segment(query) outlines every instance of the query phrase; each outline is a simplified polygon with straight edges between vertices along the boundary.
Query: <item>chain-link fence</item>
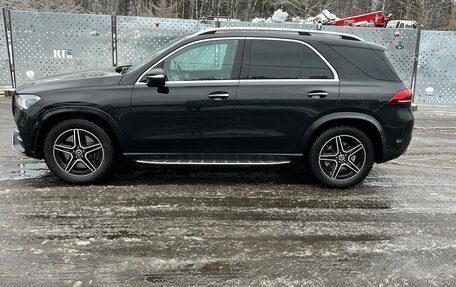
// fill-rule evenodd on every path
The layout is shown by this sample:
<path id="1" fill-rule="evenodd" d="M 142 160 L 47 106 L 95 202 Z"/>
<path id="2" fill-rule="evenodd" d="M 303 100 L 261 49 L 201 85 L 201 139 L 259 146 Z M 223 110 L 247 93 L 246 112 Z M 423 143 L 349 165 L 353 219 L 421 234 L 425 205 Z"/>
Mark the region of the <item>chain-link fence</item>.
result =
<path id="1" fill-rule="evenodd" d="M 260 27 L 317 30 L 317 24 L 278 23 L 222 22 L 142 17 L 69 14 L 20 11 L 9 11 L 14 74 L 17 86 L 35 79 L 66 72 L 127 64 L 131 64 L 142 59 L 160 46 L 178 37 L 212 27 Z M 416 102 L 434 104 L 456 104 L 456 78 L 453 72 L 456 62 L 454 47 L 456 43 L 456 32 L 422 31 L 419 46 L 419 64 L 414 76 L 415 55 L 419 30 L 411 29 L 400 29 L 322 26 L 322 30 L 352 34 L 387 47 L 387 55 L 402 79 L 411 87 L 415 75 L 416 81 Z M 0 15 L 0 85 L 9 86 L 12 82 L 8 57 L 7 32 L 3 15 Z"/>

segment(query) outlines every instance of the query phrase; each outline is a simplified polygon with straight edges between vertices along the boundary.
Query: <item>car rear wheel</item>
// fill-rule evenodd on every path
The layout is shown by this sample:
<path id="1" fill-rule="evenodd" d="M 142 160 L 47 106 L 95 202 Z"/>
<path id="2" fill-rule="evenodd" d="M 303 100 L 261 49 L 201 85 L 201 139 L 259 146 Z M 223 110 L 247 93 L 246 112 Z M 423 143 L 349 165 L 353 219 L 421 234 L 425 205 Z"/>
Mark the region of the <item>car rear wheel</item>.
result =
<path id="1" fill-rule="evenodd" d="M 322 185 L 332 188 L 345 188 L 353 186 L 361 182 L 369 174 L 374 162 L 374 148 L 372 142 L 366 134 L 357 128 L 344 126 L 329 129 L 324 132 L 316 139 L 311 148 L 309 154 L 309 163 L 310 171 L 314 178 Z"/>
<path id="2" fill-rule="evenodd" d="M 49 169 L 59 178 L 67 182 L 75 184 L 91 184 L 103 178 L 109 171 L 113 163 L 114 155 L 114 150 L 112 142 L 109 136 L 101 127 L 90 121 L 79 119 L 71 119 L 58 124 L 50 130 L 45 139 L 44 144 L 44 158 Z"/>

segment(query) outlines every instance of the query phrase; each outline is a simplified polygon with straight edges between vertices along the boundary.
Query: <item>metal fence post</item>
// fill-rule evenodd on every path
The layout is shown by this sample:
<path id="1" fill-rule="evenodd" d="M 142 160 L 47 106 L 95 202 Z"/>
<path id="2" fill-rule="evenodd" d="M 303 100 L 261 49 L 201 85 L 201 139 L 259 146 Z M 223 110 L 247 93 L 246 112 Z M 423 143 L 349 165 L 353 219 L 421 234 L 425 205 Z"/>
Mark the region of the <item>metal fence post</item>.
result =
<path id="1" fill-rule="evenodd" d="M 12 39 L 11 19 L 10 11 L 5 9 L 6 8 L 2 8 L 3 18 L 4 22 L 5 36 L 7 51 L 8 59 L 10 70 L 10 77 L 11 83 L 13 88 L 16 88 L 15 65 L 14 67 L 14 55 Z M 7 18 L 8 16 L 8 21 L 6 20 Z"/>
<path id="2" fill-rule="evenodd" d="M 413 96 L 413 102 L 415 99 L 416 83 L 418 70 L 419 58 L 420 48 L 421 28 L 419 27 L 418 29 L 416 43 L 415 51 L 414 56 L 414 62 L 413 66 L 411 84 L 411 88 Z"/>
<path id="3" fill-rule="evenodd" d="M 112 47 L 112 63 L 114 67 L 117 66 L 117 36 L 116 17 L 115 15 L 111 15 L 111 29 Z"/>

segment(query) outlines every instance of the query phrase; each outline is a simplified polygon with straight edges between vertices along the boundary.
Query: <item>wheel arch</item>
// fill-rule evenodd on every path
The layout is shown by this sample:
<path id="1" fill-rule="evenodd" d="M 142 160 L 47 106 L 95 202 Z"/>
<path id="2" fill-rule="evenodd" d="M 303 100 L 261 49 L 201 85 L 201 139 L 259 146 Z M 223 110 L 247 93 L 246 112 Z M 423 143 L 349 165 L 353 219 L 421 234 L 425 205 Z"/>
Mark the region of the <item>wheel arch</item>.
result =
<path id="1" fill-rule="evenodd" d="M 116 152 L 119 153 L 125 148 L 125 144 L 122 131 L 118 125 L 109 114 L 99 109 L 91 107 L 84 107 L 58 108 L 46 112 L 35 125 L 33 149 L 37 158 L 43 158 L 43 145 L 47 132 L 56 124 L 63 121 L 71 119 L 82 119 L 91 121 L 105 130 L 112 139 Z"/>
<path id="2" fill-rule="evenodd" d="M 337 126 L 350 126 L 361 129 L 372 141 L 375 151 L 375 162 L 381 162 L 383 157 L 386 144 L 386 136 L 380 123 L 373 117 L 367 114 L 352 112 L 340 112 L 324 116 L 315 121 L 309 128 L 301 140 L 300 150 L 305 151 L 316 139 L 324 131 Z"/>

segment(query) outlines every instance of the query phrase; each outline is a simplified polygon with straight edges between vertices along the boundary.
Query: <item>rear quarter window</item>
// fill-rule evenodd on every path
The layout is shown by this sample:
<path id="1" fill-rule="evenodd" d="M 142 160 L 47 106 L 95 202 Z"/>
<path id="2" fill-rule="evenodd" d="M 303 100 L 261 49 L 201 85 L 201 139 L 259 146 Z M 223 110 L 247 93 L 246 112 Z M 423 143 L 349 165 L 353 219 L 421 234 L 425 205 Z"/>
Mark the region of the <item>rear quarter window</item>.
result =
<path id="1" fill-rule="evenodd" d="M 368 48 L 364 48 L 341 46 L 331 46 L 335 51 L 346 59 L 354 65 L 363 72 L 371 77 L 379 80 L 390 81 L 401 81 L 396 72 L 387 58 L 384 52 Z"/>

